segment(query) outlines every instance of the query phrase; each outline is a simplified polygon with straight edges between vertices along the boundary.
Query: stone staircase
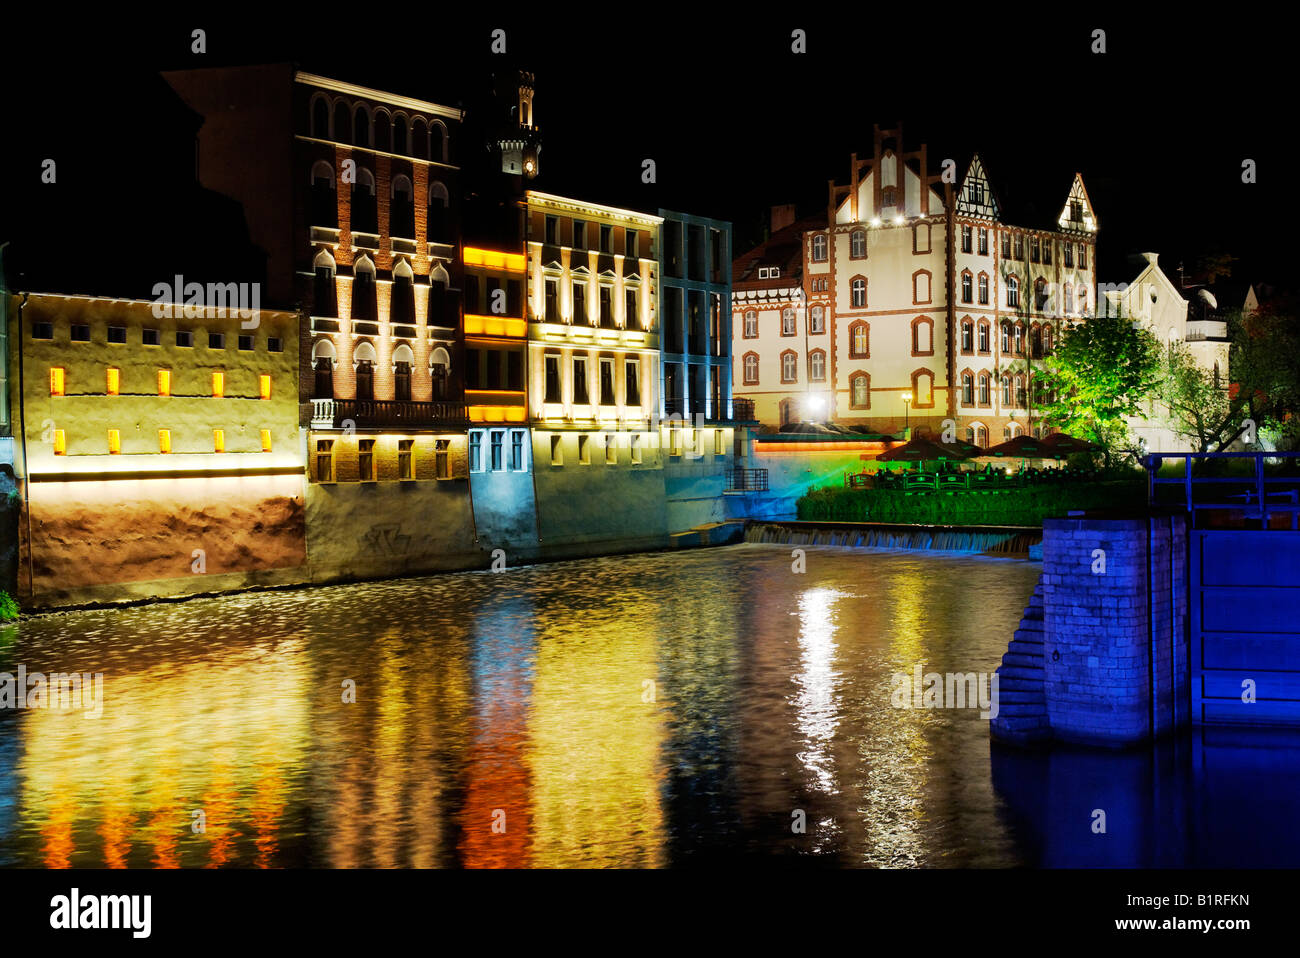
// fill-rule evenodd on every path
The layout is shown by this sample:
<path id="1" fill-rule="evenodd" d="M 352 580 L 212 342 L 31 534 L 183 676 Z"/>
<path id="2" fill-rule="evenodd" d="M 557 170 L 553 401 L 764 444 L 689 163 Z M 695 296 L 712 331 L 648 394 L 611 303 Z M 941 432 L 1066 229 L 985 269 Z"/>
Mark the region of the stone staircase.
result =
<path id="1" fill-rule="evenodd" d="M 1028 744 L 1047 740 L 1051 735 L 1046 703 L 1044 680 L 1044 614 L 1042 584 L 1040 579 L 999 668 L 999 713 L 990 723 L 990 732 L 995 739 L 1020 744 Z"/>

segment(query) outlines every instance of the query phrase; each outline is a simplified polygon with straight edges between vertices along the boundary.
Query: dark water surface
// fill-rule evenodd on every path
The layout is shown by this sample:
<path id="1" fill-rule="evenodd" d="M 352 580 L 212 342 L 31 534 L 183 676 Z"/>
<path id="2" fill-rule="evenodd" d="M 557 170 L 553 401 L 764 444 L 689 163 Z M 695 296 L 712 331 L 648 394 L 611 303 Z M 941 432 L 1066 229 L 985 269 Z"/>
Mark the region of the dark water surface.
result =
<path id="1" fill-rule="evenodd" d="M 991 746 L 979 709 L 897 709 L 890 704 L 894 672 L 993 672 L 1041 571 L 1036 563 L 955 555 L 807 547 L 807 573 L 794 574 L 789 547 L 747 544 L 719 549 L 610 558 L 526 568 L 45 616 L 0 633 L 0 670 L 103 672 L 105 706 L 99 719 L 71 710 L 0 710 L 0 866 L 625 866 L 804 862 L 846 866 L 1299 865 L 1300 743 L 1288 737 L 1209 743 L 1188 737 L 1155 753 L 1025 753 Z M 1108 815 L 1105 835 L 1091 831 L 1098 807 Z"/>

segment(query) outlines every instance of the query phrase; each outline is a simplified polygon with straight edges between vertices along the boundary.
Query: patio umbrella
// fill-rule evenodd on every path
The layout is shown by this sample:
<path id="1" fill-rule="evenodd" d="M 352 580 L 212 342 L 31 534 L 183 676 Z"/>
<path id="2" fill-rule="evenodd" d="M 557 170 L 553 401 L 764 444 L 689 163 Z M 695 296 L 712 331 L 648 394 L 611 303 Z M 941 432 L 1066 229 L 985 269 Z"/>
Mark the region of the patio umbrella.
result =
<path id="1" fill-rule="evenodd" d="M 944 460 L 949 461 L 965 460 L 967 456 L 947 446 L 923 437 L 915 437 L 906 443 L 875 456 L 876 461 L 924 462 Z"/>
<path id="2" fill-rule="evenodd" d="M 1067 454 L 1059 448 L 1046 444 L 1041 440 L 1035 439 L 1022 433 L 984 451 L 983 455 L 989 457 L 1025 459 L 1062 459 Z"/>
<path id="3" fill-rule="evenodd" d="M 958 454 L 960 458 L 969 459 L 985 455 L 984 449 L 973 443 L 959 439 L 952 442 L 941 443 L 944 447 L 949 449 Z"/>
<path id="4" fill-rule="evenodd" d="M 1051 447 L 1064 454 L 1072 454 L 1078 452 L 1085 452 L 1098 451 L 1100 447 L 1088 441 L 1076 438 L 1063 433 L 1055 433 L 1042 440 L 1044 445 Z"/>
<path id="5" fill-rule="evenodd" d="M 779 430 L 780 434 L 795 435 L 833 435 L 838 431 L 830 428 L 823 424 L 805 421 L 801 422 L 783 424 Z"/>

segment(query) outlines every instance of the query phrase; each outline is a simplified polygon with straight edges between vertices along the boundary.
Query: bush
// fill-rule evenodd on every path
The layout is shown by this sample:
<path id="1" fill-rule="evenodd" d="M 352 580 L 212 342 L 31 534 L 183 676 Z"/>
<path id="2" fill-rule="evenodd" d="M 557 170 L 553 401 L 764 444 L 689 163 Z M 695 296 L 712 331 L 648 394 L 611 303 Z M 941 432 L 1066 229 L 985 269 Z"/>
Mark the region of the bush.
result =
<path id="1" fill-rule="evenodd" d="M 20 608 L 17 600 L 6 591 L 0 589 L 0 622 L 13 621 L 19 617 Z"/>
<path id="2" fill-rule="evenodd" d="M 1040 525 L 1045 518 L 1064 517 L 1072 510 L 1104 509 L 1108 511 L 1140 510 L 1146 506 L 1146 487 L 1144 482 L 1127 480 L 1033 486 L 979 494 L 972 492 L 908 494 L 902 490 L 825 488 L 806 493 L 797 503 L 798 519 L 814 521 L 865 521 L 887 523 L 944 525 Z"/>

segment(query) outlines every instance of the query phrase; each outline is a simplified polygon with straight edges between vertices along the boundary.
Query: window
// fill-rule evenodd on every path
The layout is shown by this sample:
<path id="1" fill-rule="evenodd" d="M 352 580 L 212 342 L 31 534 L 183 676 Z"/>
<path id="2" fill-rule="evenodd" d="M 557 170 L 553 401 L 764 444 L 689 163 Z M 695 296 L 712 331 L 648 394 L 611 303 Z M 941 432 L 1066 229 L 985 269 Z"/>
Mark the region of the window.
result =
<path id="1" fill-rule="evenodd" d="M 1030 262 L 1039 263 L 1041 258 L 1040 247 L 1040 239 L 1036 235 L 1030 238 Z"/>
<path id="2" fill-rule="evenodd" d="M 683 443 L 682 430 L 679 428 L 670 428 L 670 445 L 669 454 L 672 456 L 681 456 L 683 452 Z"/>
<path id="3" fill-rule="evenodd" d="M 600 395 L 600 404 L 604 406 L 617 406 L 617 398 L 615 388 L 615 365 L 613 359 L 602 357 L 599 361 Z"/>
<path id="4" fill-rule="evenodd" d="M 375 477 L 374 462 L 374 453 L 375 439 L 363 439 L 358 442 L 358 464 L 360 481 L 373 481 Z"/>
<path id="5" fill-rule="evenodd" d="M 120 394 L 120 369 L 116 367 L 108 367 L 106 371 L 106 395 L 115 396 Z"/>
<path id="6" fill-rule="evenodd" d="M 979 373 L 979 401 L 980 405 L 986 406 L 990 404 L 990 378 L 986 372 Z"/>
<path id="7" fill-rule="evenodd" d="M 469 434 L 469 467 L 471 472 L 482 472 L 481 456 L 482 434 L 481 430 L 472 430 Z"/>
<path id="8" fill-rule="evenodd" d="M 212 373 L 212 394 L 213 398 L 224 398 L 224 372 L 217 371 Z"/>
<path id="9" fill-rule="evenodd" d="M 271 430 L 267 429 L 260 429 L 261 448 L 263 452 L 268 453 L 272 452 L 272 437 Z"/>
<path id="10" fill-rule="evenodd" d="M 973 324 L 968 320 L 961 323 L 961 352 L 970 354 L 973 350 Z"/>
<path id="11" fill-rule="evenodd" d="M 55 429 L 53 437 L 53 454 L 57 456 L 66 454 L 66 442 L 65 431 L 61 429 Z"/>
<path id="12" fill-rule="evenodd" d="M 1004 233 L 1001 238 L 1003 243 L 1001 243 L 1002 249 L 1001 254 L 1004 259 L 1010 259 L 1012 251 L 1011 238 L 1010 233 Z"/>
<path id="13" fill-rule="evenodd" d="M 745 311 L 743 319 L 743 334 L 744 338 L 757 338 L 758 334 L 758 316 L 756 310 L 749 309 Z"/>
<path id="14" fill-rule="evenodd" d="M 978 229 L 978 251 L 979 255 L 987 256 L 989 254 L 988 229 L 982 227 Z"/>
<path id="15" fill-rule="evenodd" d="M 446 479 L 450 478 L 449 456 L 450 444 L 450 440 L 444 439 L 435 440 L 435 457 L 436 479 Z"/>
<path id="16" fill-rule="evenodd" d="M 869 325 L 864 322 L 853 323 L 850 329 L 850 355 L 855 358 L 869 358 Z"/>
<path id="17" fill-rule="evenodd" d="M 546 355 L 545 360 L 545 402 L 552 403 L 562 403 L 560 368 L 560 357 L 556 355 Z"/>
<path id="18" fill-rule="evenodd" d="M 545 243 L 548 245 L 558 245 L 558 218 L 554 216 L 548 215 L 545 218 Z"/>
<path id="19" fill-rule="evenodd" d="M 120 433 L 118 429 L 108 429 L 108 448 L 109 454 L 121 454 Z"/>
<path id="20" fill-rule="evenodd" d="M 625 290 L 625 309 L 624 324 L 625 328 L 634 328 L 639 325 L 640 319 L 639 299 L 638 288 L 628 286 Z"/>
<path id="21" fill-rule="evenodd" d="M 1025 379 L 1018 375 L 1015 379 L 1015 385 L 1016 407 L 1023 408 L 1027 405 L 1026 398 Z"/>
<path id="22" fill-rule="evenodd" d="M 796 335 L 797 330 L 794 311 L 791 307 L 786 307 L 782 313 L 782 336 L 791 336 Z"/>
<path id="23" fill-rule="evenodd" d="M 590 457 L 589 436 L 581 433 L 578 437 L 578 453 L 579 463 L 586 465 L 590 464 Z"/>
<path id="24" fill-rule="evenodd" d="M 1088 294 L 1087 287 L 1081 283 L 1076 289 L 1076 303 L 1077 311 L 1082 315 L 1086 313 L 1088 308 Z"/>
<path id="25" fill-rule="evenodd" d="M 797 381 L 797 358 L 795 352 L 791 351 L 786 351 L 781 355 L 782 367 L 782 381 L 787 383 Z"/>
<path id="26" fill-rule="evenodd" d="M 1002 353 L 1009 353 L 1011 349 L 1011 324 L 1004 322 L 1001 326 L 1001 340 L 1000 349 Z"/>
<path id="27" fill-rule="evenodd" d="M 72 324 L 70 337 L 72 342 L 89 342 L 90 338 L 90 326 L 82 324 Z"/>
<path id="28" fill-rule="evenodd" d="M 1009 376 L 1003 376 L 1001 381 L 1002 391 L 1002 404 L 1009 407 L 1011 403 L 1011 380 Z"/>
<path id="29" fill-rule="evenodd" d="M 987 274 L 981 273 L 978 279 L 978 302 L 983 305 L 989 305 L 989 279 Z"/>
<path id="30" fill-rule="evenodd" d="M 404 480 L 409 480 L 414 478 L 412 470 L 412 458 L 413 440 L 409 439 L 398 440 L 398 478 Z"/>
<path id="31" fill-rule="evenodd" d="M 1017 355 L 1023 355 L 1024 351 L 1024 329 L 1022 324 L 1017 323 L 1014 328 L 1014 353 Z"/>
<path id="32" fill-rule="evenodd" d="M 814 262 L 825 262 L 827 258 L 827 237 L 823 234 L 817 234 L 813 237 L 812 244 L 812 258 Z"/>
<path id="33" fill-rule="evenodd" d="M 612 286 L 602 283 L 599 287 L 599 299 L 598 312 L 600 325 L 606 328 L 613 328 Z"/>
<path id="34" fill-rule="evenodd" d="M 563 437 L 556 435 L 551 435 L 550 441 L 551 465 L 560 467 L 563 463 L 563 453 L 561 439 Z"/>
<path id="35" fill-rule="evenodd" d="M 167 454 L 171 453 L 171 437 L 170 430 L 161 428 L 158 432 L 159 442 L 159 452 L 163 454 Z"/>
<path id="36" fill-rule="evenodd" d="M 1013 259 L 1024 261 L 1025 258 L 1025 250 L 1024 237 L 1020 234 L 1015 234 L 1013 238 Z"/>
<path id="37" fill-rule="evenodd" d="M 929 318 L 919 317 L 912 322 L 912 346 L 913 355 L 933 355 L 933 323 Z"/>
<path id="38" fill-rule="evenodd" d="M 746 354 L 743 359 L 743 383 L 746 385 L 756 385 L 759 381 L 759 360 L 757 355 L 751 352 Z"/>
<path id="39" fill-rule="evenodd" d="M 859 277 L 852 280 L 851 287 L 851 308 L 865 308 L 867 304 L 867 283 L 865 278 Z"/>
<path id="40" fill-rule="evenodd" d="M 220 429 L 213 429 L 213 439 L 214 453 L 225 453 L 224 430 Z"/>
<path id="41" fill-rule="evenodd" d="M 980 321 L 978 328 L 978 352 L 986 354 L 990 352 L 990 345 L 989 341 L 990 335 L 990 327 L 988 321 Z"/>
<path id="42" fill-rule="evenodd" d="M 575 220 L 573 223 L 573 247 L 577 249 L 586 249 L 586 222 Z"/>
<path id="43" fill-rule="evenodd" d="M 972 275 L 968 272 L 963 272 L 961 278 L 961 296 L 962 302 L 967 303 L 972 302 Z"/>
<path id="44" fill-rule="evenodd" d="M 512 471 L 524 471 L 524 441 L 527 434 L 525 430 L 511 430 L 511 443 L 509 467 Z"/>
<path id="45" fill-rule="evenodd" d="M 38 340 L 51 340 L 53 337 L 53 324 L 48 322 L 35 322 L 32 327 L 31 338 Z M 109 327 L 109 342 L 114 342 L 113 336 L 114 330 L 121 330 L 122 334 L 122 338 L 117 342 L 125 342 L 125 331 L 123 327 Z"/>
<path id="46" fill-rule="evenodd" d="M 505 430 L 491 430 L 489 435 L 490 443 L 490 454 L 489 467 L 492 472 L 504 471 L 504 448 Z"/>
<path id="47" fill-rule="evenodd" d="M 209 333 L 208 338 L 208 349 L 224 349 L 225 338 L 223 333 Z"/>
<path id="48" fill-rule="evenodd" d="M 252 335 L 240 334 L 237 338 L 237 348 L 242 351 L 251 351 L 254 347 L 254 339 Z"/>
<path id="49" fill-rule="evenodd" d="M 549 278 L 544 281 L 544 318 L 546 322 L 559 322 L 558 289 L 558 280 Z"/>
<path id="50" fill-rule="evenodd" d="M 582 282 L 573 282 L 573 311 L 572 322 L 586 322 L 588 318 L 588 313 L 586 303 L 586 284 Z"/>
<path id="51" fill-rule="evenodd" d="M 411 378 L 411 365 L 409 361 L 400 360 L 394 362 L 394 400 L 407 401 L 412 399 Z M 269 394 L 263 397 L 269 399 Z"/>
<path id="52" fill-rule="evenodd" d="M 580 405 L 589 403 L 589 387 L 587 375 L 587 360 L 583 358 L 573 358 L 573 402 Z"/>
<path id="53" fill-rule="evenodd" d="M 1078 269 L 1087 269 L 1087 259 L 1088 261 L 1087 247 L 1081 242 L 1078 247 Z"/>
<path id="54" fill-rule="evenodd" d="M 1063 265 L 1072 268 L 1074 264 L 1073 243 L 1066 242 L 1062 244 Z"/>
<path id="55" fill-rule="evenodd" d="M 822 350 L 813 350 L 809 357 L 809 370 L 810 380 L 814 382 L 824 382 L 826 378 L 826 353 Z"/>
<path id="56" fill-rule="evenodd" d="M 820 334 L 825 332 L 824 317 L 824 311 L 822 306 L 813 306 L 810 312 L 810 326 L 809 330 L 810 334 Z"/>
<path id="57" fill-rule="evenodd" d="M 599 234 L 600 252 L 605 253 L 613 253 L 613 243 L 612 241 L 613 231 L 611 226 L 602 224 L 599 229 Z"/>
<path id="58" fill-rule="evenodd" d="M 961 252 L 967 254 L 971 253 L 973 248 L 972 241 L 972 235 L 973 231 L 971 226 L 964 224 L 961 228 L 960 240 L 961 248 Z"/>
<path id="59" fill-rule="evenodd" d="M 65 396 L 65 369 L 62 367 L 51 367 L 50 372 L 50 396 Z"/>
<path id="60" fill-rule="evenodd" d="M 928 304 L 931 300 L 931 275 L 929 270 L 919 270 L 913 273 L 913 290 L 914 304 Z"/>
<path id="61" fill-rule="evenodd" d="M 366 359 L 359 359 L 356 364 L 355 378 L 356 396 L 357 400 L 370 401 L 374 400 L 374 365 L 372 360 Z M 477 363 L 470 364 L 470 368 L 476 375 L 478 368 Z M 467 350 L 467 357 L 473 351 Z M 363 342 L 364 347 L 370 345 Z M 373 355 L 373 347 L 369 355 Z M 467 379 L 470 374 L 467 369 Z M 362 352 L 358 347 L 357 353 Z"/>
<path id="62" fill-rule="evenodd" d="M 171 396 L 171 371 L 166 369 L 160 369 L 157 373 L 158 396 L 163 397 Z"/>
<path id="63" fill-rule="evenodd" d="M 629 436 L 630 456 L 631 463 L 642 463 L 641 442 L 641 438 L 640 434 L 634 433 Z"/>
<path id="64" fill-rule="evenodd" d="M 272 377 L 268 374 L 260 374 L 258 378 L 259 386 L 259 397 L 262 401 L 271 399 L 272 385 Z"/>
<path id="65" fill-rule="evenodd" d="M 277 353 L 283 352 L 283 346 L 282 339 L 278 337 L 268 337 L 267 342 L 267 348 L 268 352 Z"/>
<path id="66" fill-rule="evenodd" d="M 625 230 L 625 254 L 627 258 L 639 258 L 639 248 L 638 231 L 629 229 Z"/>
<path id="67" fill-rule="evenodd" d="M 107 342 L 111 344 L 125 344 L 126 340 L 126 330 L 124 326 L 109 326 L 107 329 Z"/>
<path id="68" fill-rule="evenodd" d="M 334 481 L 332 448 L 334 440 L 316 440 L 316 477 L 318 482 L 330 482 Z"/>
<path id="69" fill-rule="evenodd" d="M 184 348 L 192 348 L 193 342 L 192 332 L 187 331 L 178 330 L 175 335 L 176 346 Z"/>
<path id="70" fill-rule="evenodd" d="M 1068 313 L 1072 312 L 1074 305 L 1073 284 L 1066 282 L 1063 286 L 1063 308 L 1064 312 Z"/>
<path id="71" fill-rule="evenodd" d="M 851 404 L 853 408 L 864 409 L 869 407 L 870 393 L 869 376 L 865 373 L 859 373 L 851 376 Z"/>
<path id="72" fill-rule="evenodd" d="M 160 334 L 158 329 L 152 328 L 144 328 L 142 331 L 142 345 L 151 346 L 156 346 L 160 345 Z"/>
<path id="73" fill-rule="evenodd" d="M 1042 262 L 1046 265 L 1052 265 L 1053 243 L 1050 238 L 1044 238 L 1042 246 Z"/>
<path id="74" fill-rule="evenodd" d="M 604 434 L 603 439 L 605 446 L 605 460 L 606 464 L 613 465 L 617 464 L 618 460 L 617 445 L 617 434 Z"/>
<path id="75" fill-rule="evenodd" d="M 1008 276 L 1006 282 L 1007 306 L 1013 308 L 1019 308 L 1019 286 L 1017 277 L 1013 276 Z"/>
<path id="76" fill-rule="evenodd" d="M 851 258 L 858 259 L 867 257 L 867 239 L 865 230 L 856 230 L 852 232 L 850 239 L 850 252 Z"/>
<path id="77" fill-rule="evenodd" d="M 962 401 L 964 405 L 973 405 L 974 399 L 974 383 L 973 376 L 968 372 L 962 374 Z"/>
<path id="78" fill-rule="evenodd" d="M 641 403 L 639 388 L 639 360 L 628 358 L 625 362 L 625 405 L 632 407 L 638 407 Z"/>

